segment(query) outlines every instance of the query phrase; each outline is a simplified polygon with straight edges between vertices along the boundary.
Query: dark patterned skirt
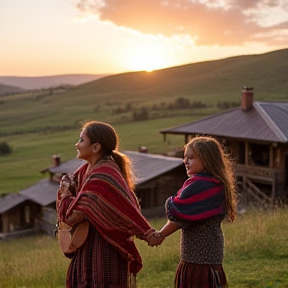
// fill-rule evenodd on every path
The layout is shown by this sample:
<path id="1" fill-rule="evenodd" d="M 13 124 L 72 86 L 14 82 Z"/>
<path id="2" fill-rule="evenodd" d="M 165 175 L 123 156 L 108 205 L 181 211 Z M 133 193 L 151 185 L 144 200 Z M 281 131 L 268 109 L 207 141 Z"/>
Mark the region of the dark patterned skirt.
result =
<path id="1" fill-rule="evenodd" d="M 190 262 L 181 261 L 178 266 L 176 273 L 175 280 L 175 288 L 227 288 L 228 285 L 225 273 L 223 269 L 222 265 L 197 264 L 189 263 Z"/>
<path id="2" fill-rule="evenodd" d="M 66 284 L 67 288 L 129 288 L 128 273 L 128 263 L 111 244 L 104 240 L 94 227 L 90 224 L 88 237 L 83 245 L 76 252 L 72 259 L 67 273 Z"/>

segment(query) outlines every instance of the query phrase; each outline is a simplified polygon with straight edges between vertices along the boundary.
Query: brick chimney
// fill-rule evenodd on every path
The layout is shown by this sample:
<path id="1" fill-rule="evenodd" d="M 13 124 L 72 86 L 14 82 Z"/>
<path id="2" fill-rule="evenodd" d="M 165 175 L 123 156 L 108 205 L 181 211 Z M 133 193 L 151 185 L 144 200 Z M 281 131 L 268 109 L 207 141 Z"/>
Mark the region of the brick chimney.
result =
<path id="1" fill-rule="evenodd" d="M 253 87 L 249 87 L 245 86 L 242 88 L 241 101 L 241 107 L 243 111 L 247 111 L 253 108 L 253 95 L 254 97 Z"/>
<path id="2" fill-rule="evenodd" d="M 144 146 L 140 146 L 138 149 L 138 152 L 143 153 L 148 153 L 148 148 Z"/>
<path id="3" fill-rule="evenodd" d="M 59 155 L 53 155 L 53 167 L 59 166 L 61 162 L 61 159 Z"/>

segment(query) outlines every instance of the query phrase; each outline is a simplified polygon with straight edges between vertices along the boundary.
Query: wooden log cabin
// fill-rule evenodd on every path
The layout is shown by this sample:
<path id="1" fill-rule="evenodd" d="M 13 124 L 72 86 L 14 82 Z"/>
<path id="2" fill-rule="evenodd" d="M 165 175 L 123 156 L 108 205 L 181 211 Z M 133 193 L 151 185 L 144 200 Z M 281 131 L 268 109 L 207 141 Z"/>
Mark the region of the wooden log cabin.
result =
<path id="1" fill-rule="evenodd" d="M 16 237 L 29 235 L 35 233 L 35 219 L 39 213 L 40 207 L 35 203 L 31 201 L 26 197 L 17 193 L 12 193 L 5 195 L 0 198 L 0 240 L 5 239 L 12 237 Z"/>
<path id="2" fill-rule="evenodd" d="M 219 140 L 231 154 L 236 163 L 235 167 L 239 188 L 240 195 L 245 202 L 257 202 L 263 205 L 273 205 L 277 202 L 287 202 L 288 194 L 288 102 L 263 102 L 254 101 L 254 88 L 244 87 L 241 93 L 241 106 L 203 118 L 193 122 L 159 131 L 164 135 L 165 140 L 167 134 L 173 134 L 184 135 L 186 144 L 193 137 L 200 135 L 209 135 Z"/>
<path id="3" fill-rule="evenodd" d="M 151 154 L 147 153 L 147 149 L 140 147 L 138 152 L 136 151 L 122 151 L 131 161 L 134 174 L 135 172 L 136 182 L 135 192 L 139 200 L 142 209 L 142 213 L 147 217 L 160 217 L 165 216 L 164 209 L 165 200 L 170 196 L 177 192 L 177 191 L 182 185 L 182 184 L 187 178 L 186 170 L 182 162 L 182 159 L 160 155 Z M 55 162 L 54 166 L 41 171 L 44 172 L 49 172 L 51 181 L 57 181 L 59 182 L 63 174 L 75 172 L 74 171 L 86 162 L 76 158 L 63 163 L 59 160 Z"/>
<path id="4" fill-rule="evenodd" d="M 38 183 L 16 193 L 12 193 L 0 198 L 0 240 L 8 239 L 22 235 L 27 235 L 33 233 L 44 232 L 49 235 L 54 236 L 56 220 L 56 196 L 60 180 L 63 174 L 72 173 L 79 167 L 86 162 L 76 158 L 62 163 L 59 156 L 53 155 L 53 165 L 40 171 L 43 173 L 49 172 L 49 178 L 41 180 Z M 146 149 L 143 153 L 142 148 L 140 152 L 132 151 L 123 151 L 131 159 L 136 178 L 136 187 L 135 191 L 141 205 L 143 214 L 147 217 L 165 217 L 164 203 L 167 198 L 175 193 L 181 186 L 183 182 L 187 177 L 185 168 L 182 162 L 182 159 L 160 155 L 148 154 Z"/>

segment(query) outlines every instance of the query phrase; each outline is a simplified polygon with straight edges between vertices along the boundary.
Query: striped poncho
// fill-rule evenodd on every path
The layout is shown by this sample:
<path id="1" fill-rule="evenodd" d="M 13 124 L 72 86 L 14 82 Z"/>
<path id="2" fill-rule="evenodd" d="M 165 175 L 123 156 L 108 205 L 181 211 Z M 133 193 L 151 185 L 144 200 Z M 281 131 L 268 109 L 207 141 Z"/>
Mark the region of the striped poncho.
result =
<path id="1" fill-rule="evenodd" d="M 74 210 L 82 212 L 88 220 L 95 228 L 102 238 L 112 245 L 128 263 L 129 272 L 135 275 L 142 267 L 142 259 L 131 236 L 135 235 L 141 237 L 145 232 L 151 228 L 147 221 L 140 212 L 140 207 L 134 192 L 130 190 L 117 165 L 111 158 L 100 161 L 86 176 L 87 164 L 84 165 L 75 172 L 75 178 L 77 179 L 79 192 L 76 197 L 67 197 L 63 202 L 58 209 L 62 221 L 68 218 Z"/>
<path id="2" fill-rule="evenodd" d="M 182 187 L 175 195 L 168 198 L 166 202 L 166 211 L 168 219 L 172 221 L 179 222 L 187 220 L 192 221 L 204 220 L 217 215 L 225 214 L 225 197 L 221 183 L 210 174 L 202 174 L 198 173 L 185 181 Z"/>

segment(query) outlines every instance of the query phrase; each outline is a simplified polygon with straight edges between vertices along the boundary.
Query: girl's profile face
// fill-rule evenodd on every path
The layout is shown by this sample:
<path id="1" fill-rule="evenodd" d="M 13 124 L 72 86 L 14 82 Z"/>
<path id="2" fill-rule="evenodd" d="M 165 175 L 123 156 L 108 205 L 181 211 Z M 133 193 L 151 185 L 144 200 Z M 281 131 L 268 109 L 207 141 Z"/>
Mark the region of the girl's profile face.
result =
<path id="1" fill-rule="evenodd" d="M 197 153 L 191 148 L 190 147 L 186 147 L 184 151 L 184 155 L 183 162 L 185 165 L 188 177 L 190 177 L 197 173 L 205 172 L 205 168 L 203 163 L 201 159 Z"/>
<path id="2" fill-rule="evenodd" d="M 77 150 L 77 158 L 78 158 L 89 161 L 90 158 L 93 157 L 93 147 L 90 139 L 86 133 L 85 130 L 82 130 L 80 134 L 80 138 L 76 144 L 75 145 L 75 146 Z"/>

